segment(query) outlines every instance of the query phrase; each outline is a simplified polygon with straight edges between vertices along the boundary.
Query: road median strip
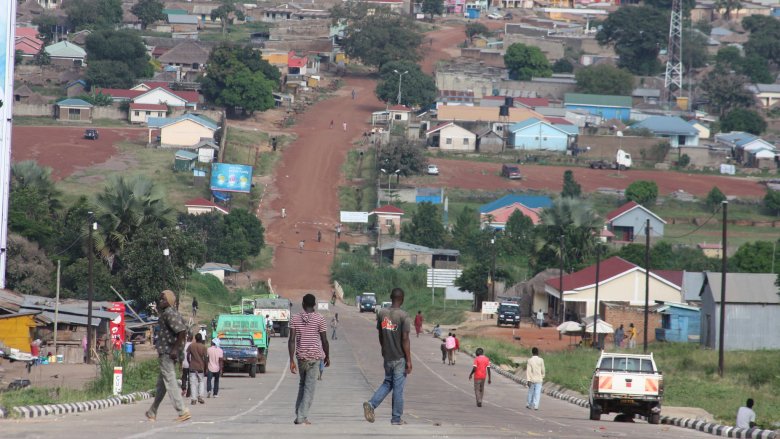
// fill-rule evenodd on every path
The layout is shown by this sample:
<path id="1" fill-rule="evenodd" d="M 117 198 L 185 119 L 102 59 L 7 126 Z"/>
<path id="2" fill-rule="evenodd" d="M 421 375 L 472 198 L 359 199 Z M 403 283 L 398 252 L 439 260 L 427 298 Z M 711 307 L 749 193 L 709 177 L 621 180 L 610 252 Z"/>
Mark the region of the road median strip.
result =
<path id="1" fill-rule="evenodd" d="M 664 424 L 687 428 L 719 436 L 735 438 L 756 439 L 780 439 L 780 434 L 778 431 L 755 428 L 745 429 L 699 420 L 688 418 L 681 418 L 666 416 L 662 415 L 660 421 Z M 585 408 L 589 408 L 590 404 L 587 399 L 561 391 L 562 387 L 556 384 L 547 382 L 543 385 L 542 392 L 551 397 L 572 403 Z M 497 373 L 517 383 L 527 387 L 529 382 L 509 371 L 502 369 L 497 365 L 491 362 L 491 368 Z M 476 357 L 470 352 L 460 351 L 473 358 Z"/>
<path id="2" fill-rule="evenodd" d="M 103 399 L 71 403 L 19 406 L 8 409 L 0 407 L 0 418 L 16 417 L 23 418 L 34 418 L 52 415 L 59 415 L 73 413 L 86 412 L 125 404 L 129 404 L 152 397 L 154 392 L 150 390 L 146 392 L 136 392 L 125 395 L 113 396 Z"/>

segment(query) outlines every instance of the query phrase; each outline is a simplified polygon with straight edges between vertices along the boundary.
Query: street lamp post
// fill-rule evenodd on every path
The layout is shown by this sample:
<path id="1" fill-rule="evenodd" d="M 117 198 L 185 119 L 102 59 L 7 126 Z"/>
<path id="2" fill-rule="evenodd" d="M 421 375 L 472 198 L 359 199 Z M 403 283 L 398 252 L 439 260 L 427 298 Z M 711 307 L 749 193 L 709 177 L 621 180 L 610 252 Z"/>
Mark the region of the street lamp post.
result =
<path id="1" fill-rule="evenodd" d="M 401 106 L 402 90 L 401 92 L 402 77 L 403 75 L 408 73 L 408 71 L 400 72 L 398 70 L 394 70 L 394 73 L 398 74 L 399 76 L 398 92 L 397 99 L 397 104 Z"/>
<path id="2" fill-rule="evenodd" d="M 390 204 L 389 201 L 389 192 L 391 188 L 391 178 L 393 174 L 397 175 L 400 173 L 400 169 L 395 170 L 394 172 L 390 172 L 384 169 L 385 168 L 380 168 L 380 171 L 388 176 L 388 195 L 387 193 L 388 199 L 388 204 Z"/>
<path id="3" fill-rule="evenodd" d="M 88 270 L 88 288 L 87 333 L 87 352 L 85 356 L 85 360 L 87 364 L 91 364 L 91 356 L 94 340 L 94 335 L 91 323 L 93 314 L 92 309 L 94 293 L 93 270 L 94 249 L 93 230 L 97 230 L 97 223 L 94 219 L 94 214 L 90 211 L 88 214 Z"/>

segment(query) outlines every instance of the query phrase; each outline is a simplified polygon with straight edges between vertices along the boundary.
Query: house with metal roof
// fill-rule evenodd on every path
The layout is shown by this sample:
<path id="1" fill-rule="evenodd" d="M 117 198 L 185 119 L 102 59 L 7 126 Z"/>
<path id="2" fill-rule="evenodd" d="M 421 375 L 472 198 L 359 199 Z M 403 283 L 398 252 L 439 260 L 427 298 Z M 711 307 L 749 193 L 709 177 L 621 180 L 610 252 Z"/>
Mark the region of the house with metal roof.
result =
<path id="1" fill-rule="evenodd" d="M 216 277 L 223 283 L 225 282 L 225 277 L 239 272 L 239 270 L 235 268 L 228 264 L 211 262 L 207 262 L 196 270 L 201 274 L 210 274 Z"/>
<path id="2" fill-rule="evenodd" d="M 457 268 L 460 254 L 458 250 L 443 249 L 434 249 L 427 247 L 399 241 L 383 242 L 378 248 L 382 260 L 390 263 L 396 267 L 403 263 L 415 265 L 425 265 L 432 268 Z"/>
<path id="3" fill-rule="evenodd" d="M 68 98 L 57 102 L 55 105 L 55 119 L 62 121 L 77 122 L 91 122 L 92 118 L 92 111 L 93 105 L 81 99 L 73 98 Z"/>
<path id="4" fill-rule="evenodd" d="M 559 277 L 554 277 L 545 281 L 545 293 L 534 293 L 532 310 L 541 309 L 548 310 L 550 314 L 557 316 L 560 311 L 560 298 L 562 289 L 566 313 L 574 313 L 580 316 L 592 316 L 595 310 L 596 265 L 595 264 L 576 272 L 564 275 L 562 286 Z M 645 302 L 645 269 L 619 257 L 615 256 L 600 262 L 598 282 L 600 302 L 624 302 L 633 306 L 643 306 Z M 651 270 L 649 278 L 649 304 L 654 305 L 658 302 L 682 303 L 682 272 Z"/>
<path id="5" fill-rule="evenodd" d="M 74 65 L 79 66 L 84 65 L 87 54 L 84 49 L 70 42 L 64 40 L 45 47 L 44 49 L 51 59 L 52 64 L 64 66 L 70 66 Z"/>
<path id="6" fill-rule="evenodd" d="M 470 152 L 476 150 L 476 134 L 452 122 L 444 122 L 426 131 L 425 135 L 429 146 L 437 147 L 442 151 Z M 475 108 L 473 107 L 463 107 L 466 108 Z"/>
<path id="7" fill-rule="evenodd" d="M 752 167 L 772 169 L 776 168 L 775 158 L 777 154 L 777 147 L 757 136 L 748 133 L 740 132 L 731 132 L 729 133 L 720 133 L 715 135 L 716 142 L 732 149 L 733 155 L 737 162 Z"/>
<path id="8" fill-rule="evenodd" d="M 631 129 L 647 129 L 657 137 L 668 139 L 671 147 L 676 148 L 682 146 L 698 146 L 699 142 L 699 131 L 681 118 L 676 116 L 651 116 L 630 126 Z"/>
<path id="9" fill-rule="evenodd" d="M 655 329 L 655 340 L 673 342 L 699 342 L 699 335 L 701 323 L 700 320 L 701 313 L 699 307 L 680 303 L 665 303 L 655 311 L 661 314 L 661 326 Z"/>
<path id="10" fill-rule="evenodd" d="M 158 57 L 158 61 L 163 65 L 181 67 L 183 71 L 191 71 L 198 72 L 204 70 L 210 54 L 208 49 L 196 41 L 190 40 L 185 40 Z"/>
<path id="11" fill-rule="evenodd" d="M 584 110 L 593 115 L 601 117 L 603 119 L 617 119 L 625 122 L 629 120 L 632 106 L 632 98 L 629 96 L 601 95 L 574 93 L 565 93 L 564 98 L 564 107 L 568 110 L 572 111 L 577 110 Z"/>
<path id="12" fill-rule="evenodd" d="M 725 350 L 745 350 L 780 349 L 780 296 L 775 282 L 778 276 L 773 273 L 726 273 L 724 345 Z M 700 344 L 706 348 L 716 349 L 719 345 L 722 273 L 706 272 L 700 295 L 701 305 Z"/>
<path id="13" fill-rule="evenodd" d="M 630 242 L 634 242 L 639 236 L 646 237 L 646 225 L 648 218 L 650 221 L 650 238 L 663 238 L 666 221 L 643 206 L 634 201 L 630 201 L 607 214 L 606 219 L 607 230 L 613 233 L 615 241 Z"/>
<path id="14" fill-rule="evenodd" d="M 480 214 L 487 213 L 502 207 L 508 206 L 515 203 L 519 203 L 531 209 L 543 209 L 552 206 L 552 199 L 547 196 L 517 194 L 508 194 L 498 199 L 480 206 L 479 210 Z"/>
<path id="15" fill-rule="evenodd" d="M 130 123 L 146 123 L 147 119 L 152 117 L 161 118 L 165 117 L 168 110 L 167 106 L 163 104 L 152 104 L 130 103 L 128 112 Z"/>
<path id="16" fill-rule="evenodd" d="M 400 234 L 402 217 L 405 214 L 403 210 L 391 204 L 386 204 L 375 209 L 370 213 L 377 216 L 377 220 L 376 222 L 380 232 L 383 236 L 388 236 L 396 235 Z"/>
<path id="17" fill-rule="evenodd" d="M 203 116 L 193 114 L 189 113 L 175 118 L 149 118 L 147 122 L 149 130 L 149 143 L 152 143 L 153 133 L 159 131 L 160 143 L 161 147 L 179 147 L 192 148 L 199 144 L 202 139 L 214 139 L 214 134 L 220 128 L 215 122 Z"/>
<path id="18" fill-rule="evenodd" d="M 762 108 L 768 109 L 774 107 L 780 100 L 780 84 L 757 84 L 746 86 L 752 92 Z"/>
<path id="19" fill-rule="evenodd" d="M 560 152 L 564 152 L 568 150 L 571 145 L 575 143 L 578 133 L 577 127 L 572 125 L 560 125 L 551 123 L 545 120 L 534 118 L 530 118 L 514 124 L 508 127 L 509 133 L 509 139 L 508 146 L 515 149 L 522 150 L 544 150 Z"/>
<path id="20" fill-rule="evenodd" d="M 688 120 L 688 124 L 698 131 L 699 135 L 699 139 L 709 139 L 711 135 L 711 131 L 710 126 L 698 120 L 693 119 L 689 121 Z"/>

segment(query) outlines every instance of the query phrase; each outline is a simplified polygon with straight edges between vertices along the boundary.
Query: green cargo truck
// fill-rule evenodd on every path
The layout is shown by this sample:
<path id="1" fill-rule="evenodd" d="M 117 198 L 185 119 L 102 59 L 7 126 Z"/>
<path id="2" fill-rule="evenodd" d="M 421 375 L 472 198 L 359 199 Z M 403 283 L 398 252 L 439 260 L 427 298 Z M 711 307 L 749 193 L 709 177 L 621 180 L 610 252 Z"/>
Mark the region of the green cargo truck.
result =
<path id="1" fill-rule="evenodd" d="M 250 375 L 253 375 L 253 369 L 260 373 L 265 373 L 269 342 L 265 322 L 264 316 L 260 315 L 234 314 L 222 314 L 217 317 L 217 323 L 216 328 L 213 332 L 213 337 L 221 340 L 234 339 L 251 338 L 257 350 L 257 361 L 255 365 L 248 365 Z"/>

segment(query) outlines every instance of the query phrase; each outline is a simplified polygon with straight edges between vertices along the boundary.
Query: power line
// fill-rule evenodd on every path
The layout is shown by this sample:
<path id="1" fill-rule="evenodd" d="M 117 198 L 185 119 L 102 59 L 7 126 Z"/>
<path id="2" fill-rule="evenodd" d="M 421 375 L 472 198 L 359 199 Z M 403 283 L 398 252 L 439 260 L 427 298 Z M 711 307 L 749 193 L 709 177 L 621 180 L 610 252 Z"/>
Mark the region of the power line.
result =
<path id="1" fill-rule="evenodd" d="M 694 229 L 689 232 L 676 236 L 664 236 L 664 239 L 680 239 L 688 236 L 696 232 L 709 223 L 709 222 L 714 216 L 720 212 L 721 208 L 719 207 L 717 208 L 709 218 L 707 218 L 704 222 Z"/>

